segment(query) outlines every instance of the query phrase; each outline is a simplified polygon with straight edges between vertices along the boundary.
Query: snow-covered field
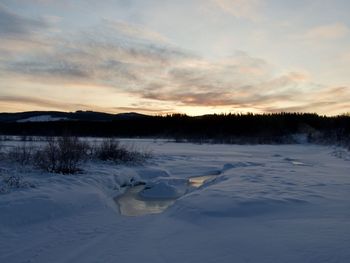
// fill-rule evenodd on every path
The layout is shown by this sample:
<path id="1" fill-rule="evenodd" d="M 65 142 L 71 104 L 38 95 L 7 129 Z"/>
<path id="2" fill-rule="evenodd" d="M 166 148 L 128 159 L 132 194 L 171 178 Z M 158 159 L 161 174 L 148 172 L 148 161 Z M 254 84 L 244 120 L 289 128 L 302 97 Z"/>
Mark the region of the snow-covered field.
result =
<path id="1" fill-rule="evenodd" d="M 223 145 L 200 145 L 148 140 L 125 141 L 153 151 L 154 157 L 142 166 L 123 166 L 100 162 L 88 162 L 84 167 L 84 173 L 77 175 L 60 175 L 46 174 L 29 167 L 19 167 L 5 160 L 0 163 L 0 179 L 14 173 L 22 177 L 24 184 L 23 189 L 11 189 L 6 193 L 0 194 L 0 262 L 152 262 L 302 262 L 350 262 L 350 159 L 347 151 L 336 148 L 311 145 L 253 146 Z M 146 202 L 171 201 L 170 206 L 162 212 L 135 216 L 122 216 L 118 204 L 130 189 L 121 186 L 140 183 L 146 183 L 146 188 L 135 196 Z M 208 176 L 202 186 L 200 179 L 193 177 Z"/>

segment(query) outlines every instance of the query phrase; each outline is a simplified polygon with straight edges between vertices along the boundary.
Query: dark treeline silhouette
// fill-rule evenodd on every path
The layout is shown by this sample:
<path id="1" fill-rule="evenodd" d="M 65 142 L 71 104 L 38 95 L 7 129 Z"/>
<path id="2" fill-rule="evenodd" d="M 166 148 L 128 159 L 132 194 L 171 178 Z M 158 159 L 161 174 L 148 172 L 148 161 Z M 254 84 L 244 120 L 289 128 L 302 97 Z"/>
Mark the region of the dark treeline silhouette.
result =
<path id="1" fill-rule="evenodd" d="M 305 139 L 310 142 L 348 144 L 350 131 L 350 115 L 344 115 L 329 117 L 306 113 L 278 113 L 274 114 L 234 114 L 208 115 L 193 117 L 181 114 L 176 114 L 161 116 L 133 115 L 129 117 L 115 118 L 110 120 L 67 120 L 51 122 L 18 122 L 0 121 L 0 134 L 4 135 L 49 136 L 57 136 L 67 134 L 77 136 L 122 137 L 145 137 L 168 138 L 198 142 L 237 143 L 293 143 L 302 139 L 295 134 L 303 134 Z"/>

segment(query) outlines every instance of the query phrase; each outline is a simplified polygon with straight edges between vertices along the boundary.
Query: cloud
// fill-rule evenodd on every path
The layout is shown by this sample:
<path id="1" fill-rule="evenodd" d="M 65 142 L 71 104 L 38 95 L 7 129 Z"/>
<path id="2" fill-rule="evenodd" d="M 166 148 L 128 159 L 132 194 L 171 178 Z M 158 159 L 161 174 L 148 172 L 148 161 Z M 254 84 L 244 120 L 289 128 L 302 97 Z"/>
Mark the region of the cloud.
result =
<path id="1" fill-rule="evenodd" d="M 273 107 L 269 106 L 262 108 L 266 112 L 315 112 L 328 115 L 335 115 L 340 113 L 344 113 L 343 110 L 349 108 L 350 106 L 349 100 L 350 96 L 350 87 L 340 86 L 342 87 L 323 87 L 320 89 L 310 91 L 302 94 L 297 101 L 291 100 L 293 106 L 281 106 Z"/>
<path id="2" fill-rule="evenodd" d="M 296 109 L 310 102 L 304 100 L 311 94 L 325 103 L 329 100 L 330 93 L 305 91 L 305 86 L 312 86 L 307 73 L 291 71 L 283 75 L 275 75 L 269 63 L 261 59 L 252 57 L 243 52 L 237 52 L 231 57 L 219 60 L 208 60 L 189 53 L 184 52 L 174 47 L 168 46 L 155 42 L 153 44 L 127 40 L 119 42 L 102 35 L 98 41 L 88 38 L 80 38 L 72 42 L 57 42 L 57 46 L 53 53 L 41 53 L 30 60 L 23 60 L 6 63 L 8 74 L 23 76 L 30 79 L 52 85 L 75 83 L 102 85 L 107 85 L 119 92 L 125 92 L 140 99 L 180 106 L 204 106 L 242 108 L 254 108 L 264 111 L 274 111 L 274 109 L 281 109 L 280 104 L 293 105 L 284 108 Z M 145 108 L 136 105 L 129 108 L 146 112 Z M 115 107 L 116 110 L 130 110 L 126 107 Z M 164 109 L 159 112 L 170 112 Z"/>
<path id="3" fill-rule="evenodd" d="M 261 9 L 263 5 L 264 1 L 265 0 L 212 0 L 221 10 L 234 16 L 237 18 L 249 19 L 250 20 L 255 21 L 261 18 Z"/>
<path id="4" fill-rule="evenodd" d="M 169 40 L 160 34 L 154 31 L 148 29 L 140 25 L 132 25 L 121 21 L 117 21 L 119 22 L 104 19 L 103 24 L 104 22 L 105 30 L 109 28 L 113 31 L 118 32 L 118 34 L 122 35 L 130 40 L 138 39 L 153 42 L 164 43 L 164 44 L 169 42 Z"/>
<path id="5" fill-rule="evenodd" d="M 132 86 L 138 86 L 137 82 L 141 83 L 148 78 L 154 78 L 156 73 L 168 67 L 172 64 L 191 58 L 196 58 L 191 54 L 178 48 L 172 47 L 164 42 L 160 37 L 156 37 L 151 41 L 153 35 L 158 35 L 148 30 L 143 34 L 137 32 L 143 29 L 136 29 L 132 25 L 129 30 L 127 25 L 122 25 L 122 31 L 119 23 L 117 27 L 110 27 L 111 23 L 101 23 L 98 27 L 69 36 L 58 36 L 49 40 L 38 37 L 39 41 L 36 42 L 32 41 L 33 46 L 29 50 L 25 49 L 22 55 L 15 58 L 11 57 L 2 61 L 0 67 L 6 74 L 13 75 L 24 76 L 35 81 L 62 83 L 72 82 L 79 83 L 86 83 L 93 82 L 128 89 Z M 0 53 L 6 51 L 10 43 L 6 45 L 0 45 Z M 43 49 L 41 47 L 45 41 L 49 42 L 50 49 Z M 37 42 L 38 48 L 33 48 Z"/>
<path id="6" fill-rule="evenodd" d="M 232 72 L 231 78 L 224 80 L 219 76 L 215 76 L 216 73 L 211 74 L 209 70 L 204 70 L 200 77 L 188 78 L 199 74 L 196 72 L 188 72 L 184 75 L 177 75 L 168 82 L 173 86 L 163 85 L 157 85 L 153 84 L 156 88 L 143 90 L 143 97 L 163 101 L 171 101 L 181 103 L 185 105 L 200 106 L 220 106 L 247 107 L 251 107 L 264 105 L 279 101 L 289 101 L 294 99 L 295 95 L 295 87 L 299 85 L 304 79 L 295 78 L 298 73 L 293 72 L 287 75 L 280 76 L 270 80 L 266 75 L 266 79 L 258 83 L 252 74 L 246 75 L 255 80 L 248 82 L 248 78 L 239 79 L 238 75 L 236 79 L 234 74 L 240 73 L 239 66 L 236 72 Z M 217 70 L 221 70 L 223 75 L 227 74 L 225 66 Z M 231 66 L 225 65 L 229 68 Z"/>
<path id="7" fill-rule="evenodd" d="M 146 109 L 133 107 L 128 108 L 126 107 L 103 107 L 92 104 L 74 103 L 66 103 L 61 101 L 50 99 L 44 99 L 35 97 L 27 96 L 21 96 L 15 95 L 13 96 L 0 96 L 0 103 L 6 106 L 7 111 L 14 109 L 11 111 L 15 111 L 32 110 L 33 108 L 36 110 L 40 109 L 45 110 L 64 110 L 68 111 L 85 110 L 91 110 L 103 112 L 115 112 L 116 110 L 119 112 L 132 111 L 133 108 L 135 112 L 136 111 L 141 111 L 146 113 L 150 113 L 151 111 Z M 164 113 L 168 112 L 165 108 L 164 111 L 159 110 L 160 113 Z"/>
<path id="8" fill-rule="evenodd" d="M 38 19 L 26 18 L 18 15 L 12 12 L 2 5 L 0 4 L 0 37 L 22 36 L 26 36 L 31 34 L 39 30 L 47 28 L 48 24 L 44 20 Z"/>
<path id="9" fill-rule="evenodd" d="M 22 75 L 37 76 L 44 78 L 50 77 L 54 76 L 58 78 L 70 78 L 68 79 L 77 78 L 89 78 L 91 75 L 88 68 L 83 65 L 75 64 L 75 63 L 63 60 L 58 61 L 56 60 L 48 61 L 49 58 L 45 58 L 48 60 L 42 61 L 35 61 L 19 62 L 13 63 L 8 65 L 8 70 Z"/>
<path id="10" fill-rule="evenodd" d="M 114 109 L 118 111 L 119 112 L 136 112 L 140 113 L 153 114 L 157 113 L 158 114 L 162 114 L 173 113 L 175 109 L 171 108 L 153 107 L 155 108 L 146 107 L 132 106 L 130 107 L 115 107 Z"/>
<path id="11" fill-rule="evenodd" d="M 67 108 L 67 104 L 56 101 L 45 99 L 40 99 L 35 97 L 21 96 L 0 96 L 0 102 L 3 103 L 13 103 L 17 104 L 20 103 L 30 105 L 32 105 L 36 107 L 42 107 L 58 109 Z"/>
<path id="12" fill-rule="evenodd" d="M 46 87 L 54 89 L 61 88 L 65 94 L 74 94 L 69 90 L 73 85 L 93 86 L 97 89 L 103 86 L 115 90 L 115 94 L 122 93 L 139 101 L 138 105 L 127 104 L 102 107 L 98 108 L 108 111 L 131 110 L 146 112 L 167 112 L 183 107 L 220 107 L 228 109 L 255 109 L 260 111 L 299 110 L 323 110 L 321 104 L 332 113 L 342 108 L 350 98 L 349 88 L 330 88 L 313 83 L 311 77 L 305 72 L 287 71 L 282 74 L 276 74 L 276 70 L 268 61 L 254 57 L 244 52 L 237 52 L 231 56 L 223 59 L 208 59 L 172 44 L 158 33 L 145 28 L 121 22 L 103 20 L 98 26 L 67 35 L 59 34 L 49 38 L 43 34 L 27 37 L 28 41 L 16 39 L 18 45 L 10 45 L 16 42 L 0 42 L 0 54 L 4 54 L 15 46 L 20 55 L 14 52 L 0 59 L 0 76 L 5 80 L 11 78 L 29 82 L 33 86 L 38 83 L 45 84 Z M 28 96 L 11 96 L 11 92 L 7 90 L 7 96 L 0 97 L 1 102 L 22 104 L 59 109 L 71 109 L 78 106 L 87 109 L 97 108 L 87 103 L 70 105 L 53 100 L 39 99 Z M 18 24 L 15 29 L 6 30 L 16 35 L 28 35 L 31 31 L 42 27 L 35 23 L 27 28 Z M 24 18 L 11 13 L 11 17 L 23 22 Z M 231 1 L 232 5 L 245 5 L 240 1 Z M 29 47 L 20 49 L 23 42 Z M 336 98 L 341 95 L 341 100 Z"/>
<path id="13" fill-rule="evenodd" d="M 54 19 L 47 16 L 44 18 L 36 18 L 38 19 L 24 17 L 17 14 L 0 4 L 0 39 L 1 37 L 0 46 L 0 61 L 13 59 L 14 56 L 20 56 L 22 55 L 27 56 L 36 52 L 44 52 L 51 49 L 54 45 L 53 40 L 44 35 L 52 30 L 53 30 Z"/>
<path id="14" fill-rule="evenodd" d="M 333 23 L 335 24 L 324 25 L 312 28 L 307 31 L 303 36 L 303 38 L 310 40 L 333 40 L 345 37 L 349 33 L 349 29 L 345 24 L 341 23 Z"/>

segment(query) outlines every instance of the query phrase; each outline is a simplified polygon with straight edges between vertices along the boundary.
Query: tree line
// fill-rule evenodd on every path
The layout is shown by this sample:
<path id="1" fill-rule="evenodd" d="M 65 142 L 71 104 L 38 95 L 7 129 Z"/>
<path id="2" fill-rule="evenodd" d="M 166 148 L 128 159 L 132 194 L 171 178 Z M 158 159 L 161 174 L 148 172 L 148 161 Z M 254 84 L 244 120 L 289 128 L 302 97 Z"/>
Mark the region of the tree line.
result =
<path id="1" fill-rule="evenodd" d="M 298 138 L 294 135 L 299 134 L 304 135 L 308 142 L 334 143 L 345 144 L 349 143 L 350 125 L 350 115 L 342 115 L 330 117 L 307 113 L 277 113 L 273 114 L 216 114 L 193 117 L 182 114 L 171 114 L 163 116 L 153 116 L 141 115 L 136 118 L 124 118 L 105 121 L 73 120 L 68 120 L 49 122 L 27 122 L 23 123 L 11 122 L 0 122 L 0 134 L 5 135 L 38 136 L 59 136 L 64 135 L 102 137 L 140 137 L 167 138 L 182 141 L 228 143 L 294 143 Z"/>

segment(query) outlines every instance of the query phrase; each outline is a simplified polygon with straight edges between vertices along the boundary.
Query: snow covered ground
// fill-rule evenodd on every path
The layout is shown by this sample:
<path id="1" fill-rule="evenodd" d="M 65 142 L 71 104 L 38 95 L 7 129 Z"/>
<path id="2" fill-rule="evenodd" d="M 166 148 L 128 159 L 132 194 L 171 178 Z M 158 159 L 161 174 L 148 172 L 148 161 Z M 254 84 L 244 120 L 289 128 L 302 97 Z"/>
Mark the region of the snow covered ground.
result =
<path id="1" fill-rule="evenodd" d="M 40 116 L 36 116 L 24 119 L 19 120 L 15 121 L 19 123 L 32 122 L 47 122 L 54 121 L 67 120 L 67 118 L 61 117 L 53 117 L 50 115 L 38 115 Z"/>
<path id="2" fill-rule="evenodd" d="M 29 167 L 17 167 L 5 160 L 0 163 L 0 181 L 13 173 L 23 177 L 24 187 L 20 189 L 11 189 L 0 195 L 0 262 L 178 262 L 317 262 L 350 262 L 350 160 L 347 151 L 338 148 L 309 145 L 287 145 L 277 146 L 265 145 L 249 146 L 227 145 L 199 145 L 148 140 L 124 141 L 153 151 L 154 158 L 142 166 L 121 166 L 100 162 L 87 162 L 82 174 L 69 176 L 46 174 Z M 146 187 L 140 197 L 145 199 L 170 198 L 176 201 L 161 213 L 138 216 L 123 216 L 116 201 L 128 190 L 122 185 L 146 183 Z M 211 175 L 203 185 L 187 182 L 189 178 Z"/>

